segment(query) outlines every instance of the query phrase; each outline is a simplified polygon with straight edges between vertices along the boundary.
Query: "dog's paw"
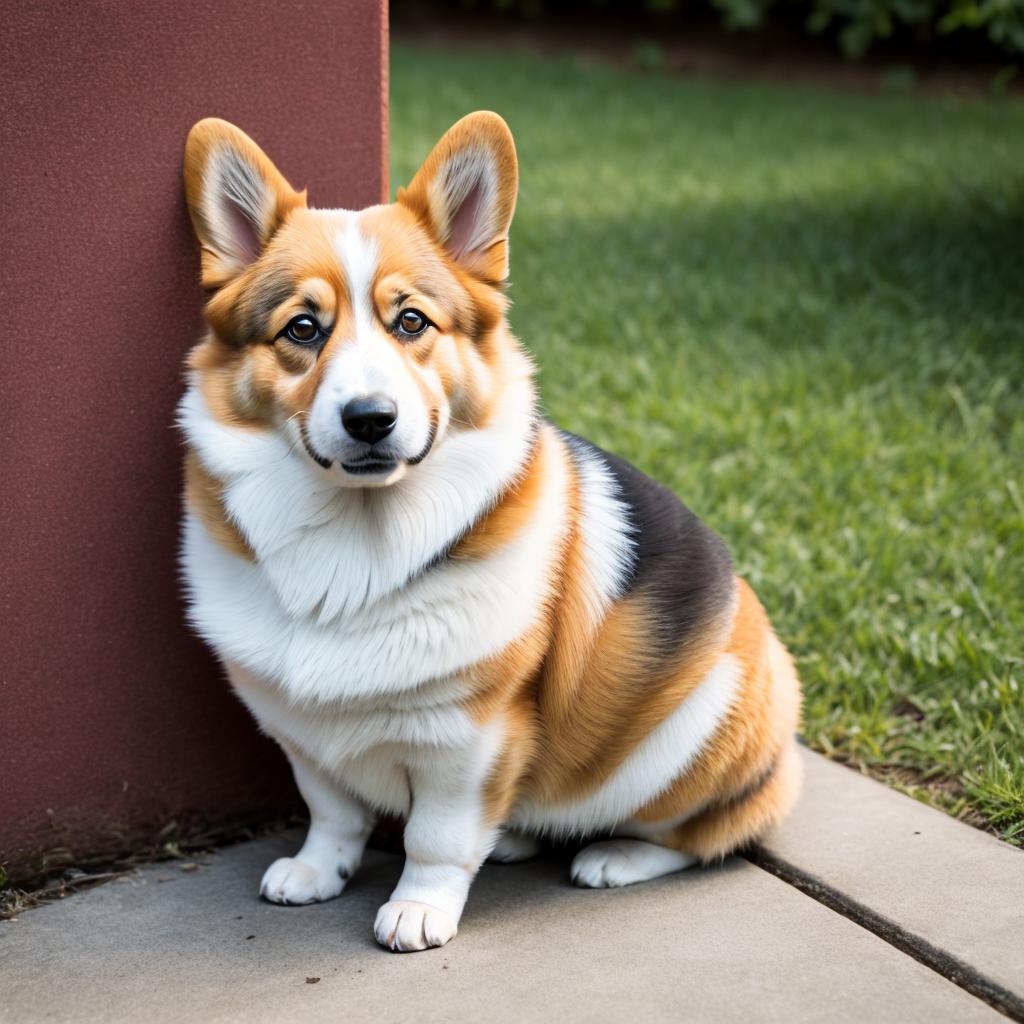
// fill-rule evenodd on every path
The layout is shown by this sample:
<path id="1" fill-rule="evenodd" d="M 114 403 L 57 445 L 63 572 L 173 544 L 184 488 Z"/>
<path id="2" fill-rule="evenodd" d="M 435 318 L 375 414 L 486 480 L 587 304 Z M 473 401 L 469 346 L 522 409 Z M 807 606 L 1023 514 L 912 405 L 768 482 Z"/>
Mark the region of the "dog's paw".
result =
<path id="1" fill-rule="evenodd" d="M 379 908 L 374 927 L 375 938 L 383 946 L 395 952 L 407 952 L 442 946 L 457 934 L 457 921 L 446 912 L 424 903 L 402 900 L 393 900 Z"/>
<path id="2" fill-rule="evenodd" d="M 342 892 L 348 878 L 348 871 L 317 868 L 296 859 L 285 857 L 275 861 L 265 872 L 260 885 L 260 895 L 268 901 L 284 905 L 301 905 L 328 900 L 338 896 Z"/>
<path id="3" fill-rule="evenodd" d="M 576 885 L 589 888 L 606 888 L 623 886 L 655 878 L 691 866 L 697 859 L 684 853 L 639 840 L 618 839 L 595 843 L 585 848 L 574 858 L 570 870 L 571 881 Z"/>
<path id="4" fill-rule="evenodd" d="M 514 863 L 526 860 L 537 855 L 541 847 L 540 841 L 535 837 L 514 832 L 503 832 L 498 839 L 489 855 L 488 860 L 501 863 Z"/>

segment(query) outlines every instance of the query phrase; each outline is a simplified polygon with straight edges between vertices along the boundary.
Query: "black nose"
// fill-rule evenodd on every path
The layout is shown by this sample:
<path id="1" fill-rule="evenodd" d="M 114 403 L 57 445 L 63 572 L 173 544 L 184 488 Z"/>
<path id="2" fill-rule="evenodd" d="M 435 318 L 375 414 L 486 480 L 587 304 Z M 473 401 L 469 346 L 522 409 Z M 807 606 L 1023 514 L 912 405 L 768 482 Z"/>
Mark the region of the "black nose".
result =
<path id="1" fill-rule="evenodd" d="M 348 434 L 355 439 L 372 445 L 390 434 L 393 430 L 397 421 L 397 407 L 394 401 L 382 394 L 377 393 L 352 399 L 341 410 L 342 423 Z"/>

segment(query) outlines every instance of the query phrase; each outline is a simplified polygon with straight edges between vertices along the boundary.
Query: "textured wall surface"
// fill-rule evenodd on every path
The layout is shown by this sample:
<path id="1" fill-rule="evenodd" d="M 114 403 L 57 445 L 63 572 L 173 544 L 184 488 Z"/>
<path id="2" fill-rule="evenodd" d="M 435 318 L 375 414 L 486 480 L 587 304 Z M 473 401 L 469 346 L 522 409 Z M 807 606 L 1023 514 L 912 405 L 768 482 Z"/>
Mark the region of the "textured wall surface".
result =
<path id="1" fill-rule="evenodd" d="M 187 130 L 201 116 L 216 115 L 235 122 L 261 143 L 296 188 L 307 187 L 314 206 L 357 206 L 378 202 L 386 190 L 386 10 L 380 0 L 307 0 L 299 6 L 261 0 L 177 0 L 169 4 L 84 0 L 22 4 L 0 0 L 3 37 L 0 65 L 3 274 L 0 501 L 0 863 L 24 864 L 26 856 L 64 845 L 78 856 L 112 850 L 176 818 L 216 822 L 291 798 L 291 784 L 277 748 L 262 738 L 229 692 L 211 656 L 185 629 L 175 567 L 179 512 L 180 442 L 172 425 L 184 353 L 201 331 L 198 253 L 182 198 L 180 160 Z"/>

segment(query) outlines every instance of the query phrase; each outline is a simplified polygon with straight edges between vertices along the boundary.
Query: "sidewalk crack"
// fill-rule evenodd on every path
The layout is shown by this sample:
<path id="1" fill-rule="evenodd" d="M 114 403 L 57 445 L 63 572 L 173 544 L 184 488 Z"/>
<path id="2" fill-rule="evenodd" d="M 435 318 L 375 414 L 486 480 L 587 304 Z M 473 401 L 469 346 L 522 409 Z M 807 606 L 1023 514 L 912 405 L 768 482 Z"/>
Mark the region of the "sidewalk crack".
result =
<path id="1" fill-rule="evenodd" d="M 813 875 L 796 867 L 762 847 L 756 846 L 743 855 L 749 862 L 775 876 L 826 907 L 874 934 L 893 947 L 909 956 L 1019 1024 L 1024 1024 L 1024 999 L 986 976 L 973 967 L 852 898 Z"/>

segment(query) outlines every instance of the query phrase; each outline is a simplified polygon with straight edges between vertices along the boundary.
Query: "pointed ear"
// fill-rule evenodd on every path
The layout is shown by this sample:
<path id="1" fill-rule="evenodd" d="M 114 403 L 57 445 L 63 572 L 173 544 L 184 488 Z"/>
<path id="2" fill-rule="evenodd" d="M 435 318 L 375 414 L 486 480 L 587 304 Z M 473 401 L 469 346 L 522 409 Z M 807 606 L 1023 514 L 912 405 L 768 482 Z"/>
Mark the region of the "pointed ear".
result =
<path id="1" fill-rule="evenodd" d="M 198 122 L 190 132 L 186 144 L 184 166 L 186 198 L 193 226 L 202 247 L 202 285 L 207 288 L 218 288 L 235 277 L 256 259 L 290 210 L 305 205 L 305 193 L 296 192 L 258 146 L 238 128 L 216 117 Z"/>
<path id="2" fill-rule="evenodd" d="M 508 272 L 508 232 L 514 211 L 518 180 L 517 160 L 512 135 L 504 120 L 494 112 L 480 111 L 462 118 L 440 140 L 406 189 L 398 192 L 397 200 L 415 214 L 433 236 L 463 268 L 488 283 L 499 284 L 506 279 Z"/>

